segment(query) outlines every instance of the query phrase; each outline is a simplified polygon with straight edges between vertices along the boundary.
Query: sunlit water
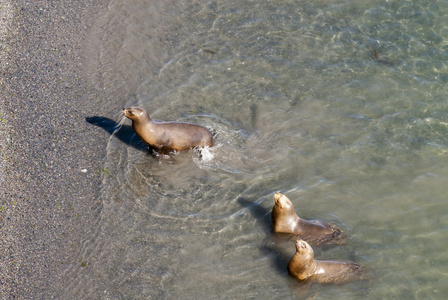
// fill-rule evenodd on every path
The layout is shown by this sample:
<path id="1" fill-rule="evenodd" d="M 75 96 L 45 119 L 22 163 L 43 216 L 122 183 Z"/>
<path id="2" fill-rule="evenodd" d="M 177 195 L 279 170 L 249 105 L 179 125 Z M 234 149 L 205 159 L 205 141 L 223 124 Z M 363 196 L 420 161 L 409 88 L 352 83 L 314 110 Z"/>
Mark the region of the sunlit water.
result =
<path id="1" fill-rule="evenodd" d="M 90 299 L 249 299 L 292 299 L 302 297 L 320 299 L 445 299 L 448 294 L 448 207 L 446 203 L 448 175 L 448 108 L 447 75 L 448 43 L 448 1 L 229 1 L 133 1 L 113 1 L 98 25 L 103 32 L 97 54 L 96 83 L 112 95 L 102 105 L 116 108 L 116 122 L 120 120 L 119 110 L 127 106 L 143 106 L 154 119 L 186 121 L 203 125 L 215 133 L 215 145 L 202 158 L 193 151 L 160 158 L 149 154 L 125 121 L 127 140 L 117 131 L 108 140 L 100 200 L 102 204 L 99 223 L 80 253 L 80 266 L 70 271 L 71 280 L 64 295 Z M 366 266 L 374 279 L 338 286 L 315 286 L 305 289 L 287 274 L 286 265 L 294 250 L 293 242 L 278 249 L 265 246 L 271 236 L 270 217 L 274 191 L 281 191 L 291 199 L 301 217 L 331 222 L 342 228 L 350 236 L 347 245 L 315 248 L 316 258 L 350 260 Z"/>

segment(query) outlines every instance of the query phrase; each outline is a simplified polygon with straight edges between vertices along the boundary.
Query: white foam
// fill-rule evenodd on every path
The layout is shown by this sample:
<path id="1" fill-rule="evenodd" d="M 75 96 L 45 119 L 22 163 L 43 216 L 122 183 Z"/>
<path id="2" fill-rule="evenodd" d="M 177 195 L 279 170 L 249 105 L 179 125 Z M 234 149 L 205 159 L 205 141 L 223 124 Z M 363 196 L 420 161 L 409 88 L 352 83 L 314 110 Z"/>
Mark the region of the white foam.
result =
<path id="1" fill-rule="evenodd" d="M 214 156 L 214 154 L 210 147 L 207 146 L 203 148 L 202 147 L 201 152 L 202 160 L 205 162 L 209 162 L 213 160 Z"/>

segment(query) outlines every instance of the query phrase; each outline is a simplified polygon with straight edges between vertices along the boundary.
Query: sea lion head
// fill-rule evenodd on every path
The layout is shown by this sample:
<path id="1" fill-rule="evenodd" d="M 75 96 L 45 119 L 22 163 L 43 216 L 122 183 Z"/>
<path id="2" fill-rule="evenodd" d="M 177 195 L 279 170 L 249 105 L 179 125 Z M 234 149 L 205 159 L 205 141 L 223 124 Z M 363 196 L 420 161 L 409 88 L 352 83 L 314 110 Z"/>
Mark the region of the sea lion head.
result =
<path id="1" fill-rule="evenodd" d="M 136 107 L 132 107 L 128 108 L 124 108 L 122 111 L 125 116 L 130 119 L 134 121 L 141 120 L 147 117 L 148 115 L 146 111 L 142 108 Z"/>
<path id="2" fill-rule="evenodd" d="M 304 260 L 313 260 L 314 258 L 314 252 L 312 248 L 306 241 L 300 239 L 298 240 L 297 240 L 295 245 L 296 247 L 296 254 L 301 256 Z"/>
<path id="3" fill-rule="evenodd" d="M 274 204 L 278 209 L 282 209 L 286 211 L 294 211 L 294 207 L 292 203 L 289 198 L 279 192 L 276 192 L 274 195 Z"/>
<path id="4" fill-rule="evenodd" d="M 314 252 L 310 245 L 305 241 L 298 239 L 295 244 L 296 248 L 296 252 L 291 259 L 288 265 L 288 270 L 292 275 L 300 280 L 304 280 L 315 274 L 316 268 L 316 263 L 314 260 Z"/>
<path id="5" fill-rule="evenodd" d="M 274 206 L 271 212 L 271 222 L 274 232 L 290 233 L 294 233 L 297 228 L 297 224 L 300 219 L 295 212 L 294 207 L 291 201 L 284 195 L 279 192 L 274 194 Z"/>

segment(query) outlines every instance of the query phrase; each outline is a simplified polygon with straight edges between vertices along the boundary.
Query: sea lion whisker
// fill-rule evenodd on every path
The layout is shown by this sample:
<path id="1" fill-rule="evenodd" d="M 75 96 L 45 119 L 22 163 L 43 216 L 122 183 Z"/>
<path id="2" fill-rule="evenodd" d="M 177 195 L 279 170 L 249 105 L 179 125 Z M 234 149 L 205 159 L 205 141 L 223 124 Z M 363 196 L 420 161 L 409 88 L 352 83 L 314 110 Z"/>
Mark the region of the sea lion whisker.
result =
<path id="1" fill-rule="evenodd" d="M 113 127 L 113 132 L 112 134 L 116 133 L 119 129 L 120 130 L 124 123 L 126 119 L 124 115 L 123 114 L 119 122 L 115 124 L 114 129 Z"/>

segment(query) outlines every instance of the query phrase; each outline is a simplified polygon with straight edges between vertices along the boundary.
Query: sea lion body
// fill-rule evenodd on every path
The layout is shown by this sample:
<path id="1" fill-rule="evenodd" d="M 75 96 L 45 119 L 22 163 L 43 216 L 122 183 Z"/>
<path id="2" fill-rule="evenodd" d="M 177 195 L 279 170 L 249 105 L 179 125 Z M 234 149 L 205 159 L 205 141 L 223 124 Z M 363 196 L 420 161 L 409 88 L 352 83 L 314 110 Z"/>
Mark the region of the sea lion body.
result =
<path id="1" fill-rule="evenodd" d="M 366 268 L 355 263 L 347 261 L 333 260 L 314 260 L 314 252 L 311 246 L 306 242 L 302 240 L 296 240 L 296 252 L 293 256 L 288 264 L 288 272 L 299 281 L 304 281 L 308 282 L 332 284 L 340 284 L 363 279 L 366 272 Z"/>
<path id="2" fill-rule="evenodd" d="M 206 128 L 199 125 L 181 122 L 162 122 L 151 120 L 145 109 L 134 107 L 123 109 L 123 114 L 127 117 L 132 120 L 132 126 L 135 132 L 141 139 L 145 143 L 155 148 L 160 152 L 165 153 L 171 150 L 182 151 L 196 148 L 213 147 L 213 136 Z"/>
<path id="3" fill-rule="evenodd" d="M 278 192 L 274 196 L 274 206 L 271 213 L 271 221 L 272 227 L 275 233 L 279 233 L 292 234 L 298 236 L 315 246 L 326 244 L 341 244 L 345 242 L 345 236 L 341 230 L 327 223 L 316 221 L 310 221 L 302 219 L 298 216 L 291 201 L 284 195 Z"/>

